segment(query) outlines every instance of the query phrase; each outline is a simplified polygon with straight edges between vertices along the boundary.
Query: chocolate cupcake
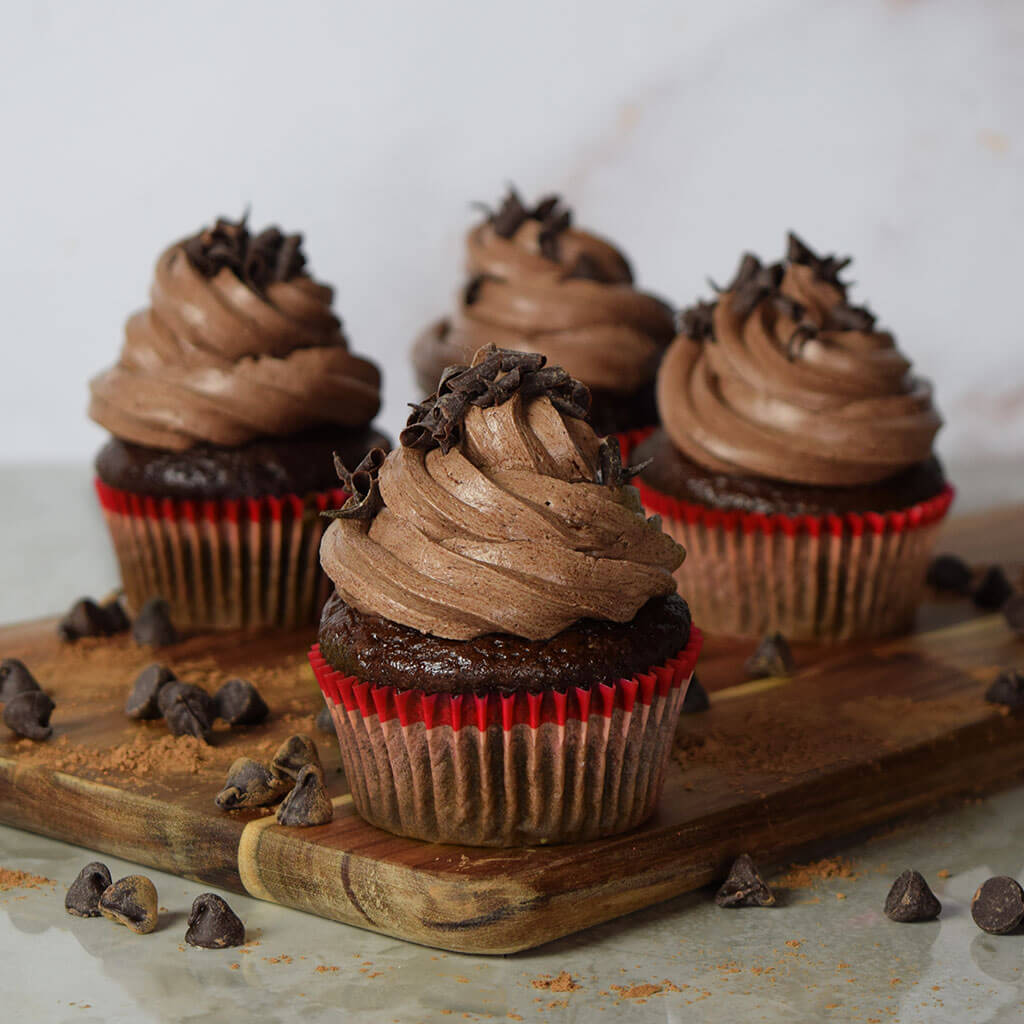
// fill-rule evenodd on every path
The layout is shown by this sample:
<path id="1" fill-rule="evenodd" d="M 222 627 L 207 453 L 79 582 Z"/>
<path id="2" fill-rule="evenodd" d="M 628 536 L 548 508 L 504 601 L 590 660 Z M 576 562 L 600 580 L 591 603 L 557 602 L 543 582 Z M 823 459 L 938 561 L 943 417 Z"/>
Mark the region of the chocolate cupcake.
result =
<path id="1" fill-rule="evenodd" d="M 307 273 L 300 235 L 287 236 L 274 227 L 252 236 L 244 220 L 238 223 L 223 220 L 168 248 L 158 259 L 148 308 L 129 318 L 119 363 L 92 380 L 89 415 L 113 435 L 96 458 L 97 488 L 119 559 L 127 604 L 134 610 L 156 595 L 170 601 L 174 623 L 184 629 L 290 626 L 317 620 L 328 586 L 316 560 L 322 525 L 318 513 L 345 497 L 330 469 L 332 452 L 355 463 L 371 448 L 388 446 L 388 439 L 370 426 L 380 404 L 380 373 L 372 363 L 349 352 L 340 322 L 331 310 L 333 291 Z"/>
<path id="2" fill-rule="evenodd" d="M 659 371 L 657 394 L 663 426 L 635 450 L 636 461 L 651 460 L 637 482 L 646 508 L 663 516 L 665 527 L 691 554 L 678 575 L 706 629 L 750 637 L 778 630 L 792 639 L 831 641 L 896 633 L 911 627 L 937 528 L 953 498 L 931 446 L 942 422 L 934 409 L 930 384 L 912 374 L 911 365 L 868 309 L 850 305 L 840 274 L 850 260 L 817 255 L 791 233 L 785 262 L 766 266 L 747 253 L 732 283 L 714 299 L 683 311 L 681 335 L 672 344 Z"/>
<path id="3" fill-rule="evenodd" d="M 674 727 L 701 642 L 671 575 L 685 554 L 641 509 L 613 437 L 600 441 L 585 421 L 587 390 L 560 368 L 544 368 L 544 356 L 489 348 L 478 351 L 472 365 L 446 369 L 436 394 L 415 409 L 397 450 L 368 459 L 350 478 L 352 494 L 321 543 L 321 560 L 337 591 L 325 608 L 311 661 L 333 717 L 356 808 L 368 821 L 387 830 L 430 841 L 501 846 L 590 839 L 631 829 L 652 813 L 662 785 Z"/>
<path id="4" fill-rule="evenodd" d="M 528 209 L 512 188 L 496 212 L 491 212 L 468 233 L 466 264 L 468 279 L 460 295 L 456 313 L 429 326 L 415 341 L 411 354 L 421 389 L 429 395 L 446 365 L 467 362 L 480 346 L 492 342 L 503 348 L 540 353 L 589 386 L 592 396 L 590 420 L 598 434 L 619 434 L 624 451 L 633 438 L 632 432 L 657 424 L 654 390 L 655 375 L 662 353 L 674 334 L 672 311 L 663 301 L 635 289 L 630 264 L 611 243 L 571 226 L 571 212 L 560 204 L 558 196 L 549 196 Z"/>

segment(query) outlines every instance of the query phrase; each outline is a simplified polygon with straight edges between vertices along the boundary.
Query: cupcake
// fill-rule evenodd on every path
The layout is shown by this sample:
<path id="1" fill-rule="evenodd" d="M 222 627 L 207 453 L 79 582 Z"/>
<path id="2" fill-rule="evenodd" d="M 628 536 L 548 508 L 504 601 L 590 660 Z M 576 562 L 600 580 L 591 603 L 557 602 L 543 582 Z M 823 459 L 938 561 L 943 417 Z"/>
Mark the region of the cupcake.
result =
<path id="1" fill-rule="evenodd" d="M 850 305 L 840 274 L 850 260 L 817 255 L 791 233 L 785 262 L 766 266 L 749 253 L 743 257 L 733 282 L 710 302 L 701 302 L 681 315 L 682 334 L 671 345 L 660 368 L 656 394 L 663 426 L 636 449 L 635 460 L 650 460 L 637 482 L 646 509 L 664 517 L 665 529 L 688 548 L 690 558 L 677 575 L 705 629 L 746 637 L 778 630 L 794 640 L 833 641 L 898 633 L 911 627 L 936 532 L 951 503 L 953 493 L 931 448 L 941 421 L 933 405 L 930 385 L 912 373 L 911 365 L 867 308 Z"/>
<path id="2" fill-rule="evenodd" d="M 545 368 L 543 355 L 490 348 L 478 351 L 471 366 L 448 367 L 434 396 L 415 408 L 396 451 L 368 458 L 348 480 L 352 495 L 322 538 L 321 563 L 336 587 L 324 610 L 311 662 L 332 714 L 355 807 L 368 822 L 393 832 L 429 841 L 505 846 L 592 839 L 632 829 L 652 813 L 662 785 L 676 721 L 701 642 L 672 576 L 685 554 L 642 510 L 612 437 L 600 441 L 585 420 L 587 389 L 560 368 Z"/>
<path id="3" fill-rule="evenodd" d="M 455 315 L 432 324 L 416 340 L 411 351 L 418 382 L 424 394 L 431 394 L 445 366 L 467 362 L 481 345 L 493 342 L 506 349 L 542 354 L 590 387 L 592 398 L 590 421 L 598 434 L 618 433 L 624 451 L 638 430 L 649 429 L 658 421 L 653 388 L 658 363 L 674 332 L 673 312 L 663 301 L 635 289 L 630 264 L 614 246 L 599 237 L 571 226 L 571 212 L 560 204 L 558 196 L 549 196 L 528 209 L 512 188 L 496 212 L 490 213 L 468 233 L 466 264 L 468 280 L 462 290 Z"/>
<path id="4" fill-rule="evenodd" d="M 91 382 L 90 416 L 113 435 L 96 459 L 97 489 L 119 561 L 127 606 L 136 611 L 152 596 L 166 599 L 179 629 L 291 626 L 316 622 L 329 586 L 318 565 L 318 547 L 323 528 L 319 512 L 345 499 L 331 470 L 332 452 L 353 464 L 374 447 L 388 447 L 388 439 L 370 426 L 380 404 L 380 373 L 372 363 L 349 352 L 339 319 L 331 310 L 333 291 L 306 272 L 301 235 L 285 235 L 274 227 L 253 236 L 242 222 L 223 221 L 167 248 L 157 262 L 148 308 L 129 318 L 119 362 Z"/>

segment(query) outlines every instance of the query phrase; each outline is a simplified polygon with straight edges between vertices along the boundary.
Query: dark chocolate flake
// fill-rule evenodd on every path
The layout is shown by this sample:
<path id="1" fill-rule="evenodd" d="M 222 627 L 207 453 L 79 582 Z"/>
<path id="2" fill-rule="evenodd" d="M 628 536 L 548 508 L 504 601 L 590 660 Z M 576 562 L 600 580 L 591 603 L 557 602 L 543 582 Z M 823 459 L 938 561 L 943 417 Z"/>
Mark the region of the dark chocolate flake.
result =
<path id="1" fill-rule="evenodd" d="M 1015 930 L 1024 919 L 1024 891 L 1016 880 L 1007 876 L 996 876 L 985 881 L 976 891 L 971 901 L 971 914 L 976 925 L 982 930 L 991 934 L 1007 934 Z"/>
<path id="2" fill-rule="evenodd" d="M 1014 669 L 1007 669 L 999 674 L 986 691 L 985 698 L 986 702 L 1002 705 L 1014 710 L 1024 709 L 1024 674 Z"/>
<path id="3" fill-rule="evenodd" d="M 687 689 L 681 709 L 683 714 L 704 712 L 710 708 L 710 701 L 707 693 L 700 681 L 696 673 L 694 673 Z"/>
<path id="4" fill-rule="evenodd" d="M 209 743 L 212 729 L 217 713 L 213 699 L 200 687 L 178 681 L 170 681 L 160 688 L 157 699 L 159 709 L 173 736 L 190 735 Z"/>
<path id="5" fill-rule="evenodd" d="M 132 625 L 132 637 L 139 646 L 163 647 L 178 643 L 179 637 L 171 619 L 170 604 L 162 598 L 151 598 L 143 606 Z"/>
<path id="6" fill-rule="evenodd" d="M 49 723 L 55 705 L 49 696 L 40 690 L 28 690 L 15 695 L 5 703 L 3 713 L 3 722 L 15 734 L 36 741 L 46 740 L 52 733 L 52 728 Z"/>
<path id="7" fill-rule="evenodd" d="M 927 570 L 926 577 L 927 584 L 937 590 L 962 595 L 969 594 L 972 576 L 970 568 L 965 561 L 953 554 L 941 554 L 932 560 Z"/>
<path id="8" fill-rule="evenodd" d="M 726 880 L 716 894 L 715 901 L 718 906 L 723 908 L 758 907 L 765 907 L 775 905 L 775 895 L 763 879 L 750 856 L 745 853 L 736 858 Z"/>
<path id="9" fill-rule="evenodd" d="M 754 652 L 745 663 L 745 670 L 751 678 L 760 678 L 789 675 L 796 665 L 789 645 L 782 633 L 777 632 L 763 638 Z"/>
<path id="10" fill-rule="evenodd" d="M 191 946 L 209 949 L 220 949 L 243 945 L 245 940 L 245 928 L 243 923 L 223 898 L 216 894 L 207 892 L 197 896 L 192 905 L 189 917 L 185 940 Z"/>
<path id="11" fill-rule="evenodd" d="M 1014 591 L 1003 569 L 999 566 L 991 566 L 985 573 L 972 595 L 972 600 L 977 607 L 987 611 L 999 611 L 1009 598 L 1013 595 Z"/>
<path id="12" fill-rule="evenodd" d="M 819 256 L 793 232 L 789 232 L 787 238 L 787 259 L 790 263 L 805 265 L 812 268 L 816 277 L 822 281 L 833 285 L 845 291 L 845 286 L 839 278 L 839 274 L 852 262 L 850 257 L 840 258 L 832 254 L 823 257 Z"/>
<path id="13" fill-rule="evenodd" d="M 5 703 L 21 693 L 37 691 L 41 689 L 33 675 L 21 660 L 14 658 L 8 658 L 0 662 L 0 703 Z"/>
<path id="14" fill-rule="evenodd" d="M 148 666 L 139 673 L 128 696 L 125 706 L 125 712 L 128 717 L 143 720 L 155 719 L 161 717 L 158 699 L 160 690 L 168 683 L 175 681 L 177 677 L 169 667 L 155 663 Z"/>
<path id="15" fill-rule="evenodd" d="M 901 923 L 907 923 L 933 920 L 941 914 L 942 906 L 922 875 L 914 870 L 906 870 L 896 878 L 884 902 L 884 912 L 891 920 Z"/>
<path id="16" fill-rule="evenodd" d="M 156 888 L 148 877 L 140 875 L 130 875 L 115 882 L 102 893 L 99 902 L 99 908 L 102 914 L 110 919 L 122 924 L 138 934 L 147 934 L 155 929 L 158 918 L 158 898 Z"/>
<path id="17" fill-rule="evenodd" d="M 510 186 L 508 191 L 497 211 L 490 218 L 491 225 L 496 234 L 504 238 L 510 238 L 526 220 L 530 218 L 530 213 L 523 203 L 515 188 Z"/>
<path id="18" fill-rule="evenodd" d="M 224 683 L 218 690 L 214 697 L 219 717 L 233 726 L 258 724 L 266 719 L 269 712 L 269 708 L 256 688 L 250 681 L 239 678 L 233 678 Z"/>
<path id="19" fill-rule="evenodd" d="M 100 862 L 89 862 L 80 872 L 69 888 L 65 898 L 65 908 L 68 913 L 80 917 L 97 917 L 101 915 L 99 904 L 102 894 L 112 883 L 110 872 L 106 865 Z"/>
<path id="20" fill-rule="evenodd" d="M 826 317 L 824 326 L 826 330 L 847 331 L 871 331 L 874 327 L 876 320 L 875 315 L 865 306 L 852 306 L 844 304 L 835 307 L 829 311 Z"/>
<path id="21" fill-rule="evenodd" d="M 333 817 L 333 806 L 327 794 L 322 768 L 315 764 L 307 764 L 299 772 L 293 788 L 277 811 L 277 819 L 280 824 L 295 827 L 304 827 L 327 824 Z"/>

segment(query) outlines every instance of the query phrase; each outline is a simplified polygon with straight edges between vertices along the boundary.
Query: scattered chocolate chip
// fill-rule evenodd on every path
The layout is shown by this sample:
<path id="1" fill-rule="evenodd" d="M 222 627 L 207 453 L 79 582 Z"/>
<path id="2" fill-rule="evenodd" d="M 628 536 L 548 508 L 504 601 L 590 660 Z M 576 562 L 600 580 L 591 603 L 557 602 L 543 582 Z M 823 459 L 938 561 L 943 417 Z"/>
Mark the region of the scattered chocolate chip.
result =
<path id="1" fill-rule="evenodd" d="M 1008 599 L 1001 610 L 1009 627 L 1020 636 L 1024 636 L 1024 594 L 1017 594 Z"/>
<path id="2" fill-rule="evenodd" d="M 189 917 L 185 940 L 189 945 L 201 948 L 218 949 L 243 945 L 245 940 L 245 928 L 243 923 L 222 897 L 213 893 L 202 893 L 194 900 Z"/>
<path id="3" fill-rule="evenodd" d="M 131 626 L 130 620 L 122 604 L 119 596 L 116 594 L 100 603 L 100 607 L 106 617 L 108 629 L 111 635 L 128 631 Z"/>
<path id="4" fill-rule="evenodd" d="M 167 601 L 161 598 L 152 598 L 144 604 L 132 625 L 132 634 L 136 644 L 157 647 L 167 646 L 177 643 L 179 638 L 170 617 L 170 607 Z"/>
<path id="5" fill-rule="evenodd" d="M 926 575 L 927 584 L 937 590 L 966 596 L 970 592 L 971 578 L 971 571 L 967 563 L 956 555 L 948 554 L 940 554 L 930 563 Z"/>
<path id="6" fill-rule="evenodd" d="M 65 908 L 68 913 L 80 917 L 100 917 L 99 901 L 104 891 L 111 887 L 111 875 L 106 865 L 100 862 L 91 862 L 84 867 L 69 888 L 65 898 Z"/>
<path id="7" fill-rule="evenodd" d="M 136 679 L 126 701 L 125 712 L 129 717 L 136 719 L 155 719 L 161 717 L 158 700 L 159 692 L 166 684 L 178 680 L 173 671 L 167 666 L 155 663 L 143 669 Z"/>
<path id="8" fill-rule="evenodd" d="M 734 862 L 727 878 L 716 894 L 715 901 L 719 907 L 730 908 L 757 906 L 762 907 L 775 905 L 775 895 L 762 878 L 750 856 L 742 853 Z"/>
<path id="9" fill-rule="evenodd" d="M 54 703 L 49 696 L 40 690 L 30 690 L 17 694 L 5 703 L 2 717 L 5 725 L 17 735 L 37 741 L 46 740 L 52 733 L 52 728 L 49 724 L 51 715 L 55 707 Z"/>
<path id="10" fill-rule="evenodd" d="M 708 710 L 710 706 L 709 698 L 696 673 L 694 673 L 687 689 L 682 706 L 682 713 L 696 713 Z"/>
<path id="11" fill-rule="evenodd" d="M 990 703 L 999 704 L 1015 710 L 1024 708 L 1024 674 L 1014 669 L 1007 669 L 1000 673 L 986 691 L 985 700 Z"/>
<path id="12" fill-rule="evenodd" d="M 231 725 L 253 725 L 262 722 L 269 713 L 269 708 L 254 685 L 246 679 L 234 678 L 224 683 L 218 690 L 214 697 L 219 717 Z"/>
<path id="13" fill-rule="evenodd" d="M 243 757 L 235 760 L 230 767 L 224 786 L 215 798 L 216 805 L 223 810 L 232 810 L 245 807 L 266 806 L 277 802 L 291 789 L 294 783 L 291 778 L 273 773 L 268 765 L 247 757 Z"/>
<path id="14" fill-rule="evenodd" d="M 1013 588 L 1001 566 L 992 566 L 986 571 L 979 584 L 972 594 L 972 599 L 976 606 L 984 610 L 993 611 L 999 611 L 1014 593 Z"/>
<path id="15" fill-rule="evenodd" d="M 216 716 L 216 706 L 212 698 L 200 687 L 175 680 L 167 683 L 160 687 L 157 697 L 158 708 L 173 736 L 191 735 L 209 742 L 209 738 Z"/>
<path id="16" fill-rule="evenodd" d="M 0 662 L 0 704 L 9 701 L 16 696 L 25 692 L 31 692 L 40 690 L 40 686 L 23 662 L 15 658 L 8 658 Z"/>
<path id="17" fill-rule="evenodd" d="M 281 825 L 302 827 L 326 824 L 333 819 L 333 808 L 325 787 L 323 771 L 318 764 L 306 764 L 299 772 L 293 788 L 277 811 L 277 820 Z"/>
<path id="18" fill-rule="evenodd" d="M 103 916 L 122 924 L 138 934 L 147 934 L 155 929 L 158 918 L 158 898 L 155 886 L 148 877 L 140 875 L 129 875 L 110 885 L 101 895 L 99 901 L 99 908 Z"/>
<path id="19" fill-rule="evenodd" d="M 322 766 L 317 747 L 311 737 L 303 734 L 296 734 L 285 740 L 278 749 L 271 762 L 270 769 L 276 776 L 296 781 L 301 770 L 307 765 Z"/>
<path id="20" fill-rule="evenodd" d="M 790 674 L 796 665 L 789 645 L 782 633 L 777 633 L 765 636 L 745 664 L 745 670 L 751 678 L 760 678 Z"/>
<path id="21" fill-rule="evenodd" d="M 76 601 L 57 626 L 59 637 L 66 642 L 72 642 L 85 637 L 97 637 L 111 635 L 114 631 L 109 615 L 102 607 L 90 598 L 84 597 Z"/>
<path id="22" fill-rule="evenodd" d="M 1017 881 L 1007 876 L 996 876 L 985 881 L 976 891 L 971 903 L 971 912 L 973 920 L 980 929 L 992 934 L 1007 934 L 1015 930 L 1024 918 L 1024 891 Z"/>
<path id="23" fill-rule="evenodd" d="M 317 730 L 332 735 L 335 731 L 334 721 L 329 708 L 325 705 L 318 713 L 315 719 L 315 726 Z"/>
<path id="24" fill-rule="evenodd" d="M 887 917 L 896 922 L 905 923 L 934 920 L 941 913 L 942 905 L 920 873 L 914 870 L 906 870 L 896 878 L 884 902 L 884 911 Z"/>

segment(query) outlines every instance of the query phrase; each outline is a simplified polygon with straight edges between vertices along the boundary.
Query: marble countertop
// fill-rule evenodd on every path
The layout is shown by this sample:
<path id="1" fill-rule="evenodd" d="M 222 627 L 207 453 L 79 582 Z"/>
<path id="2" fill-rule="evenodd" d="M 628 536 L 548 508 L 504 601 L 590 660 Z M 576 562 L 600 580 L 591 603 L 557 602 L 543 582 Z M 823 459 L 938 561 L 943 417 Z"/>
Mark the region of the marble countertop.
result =
<path id="1" fill-rule="evenodd" d="M 778 908 L 727 911 L 716 908 L 708 891 L 694 893 L 529 952 L 506 957 L 476 957 L 442 953 L 232 894 L 224 894 L 248 926 L 248 952 L 194 950 L 183 944 L 188 909 L 201 886 L 148 869 L 166 912 L 156 933 L 140 937 L 105 921 L 73 919 L 62 910 L 65 889 L 93 853 L 0 826 L 0 867 L 18 869 L 53 880 L 37 888 L 0 890 L 0 976 L 3 980 L 5 1021 L 212 1021 L 257 1016 L 264 1021 L 442 1022 L 451 1020 L 808 1022 L 1004 1022 L 1024 1020 L 1024 935 L 996 937 L 979 932 L 970 918 L 969 901 L 978 884 L 992 874 L 1024 875 L 1024 788 L 1017 788 L 834 850 L 813 850 L 813 856 L 840 856 L 839 877 L 786 888 Z M 81 593 L 101 593 L 116 581 L 100 518 L 89 498 L 89 472 L 85 466 L 0 467 L 0 491 L 6 499 L 0 558 L 7 584 L 0 596 L 0 621 L 59 611 Z M 890 923 L 880 911 L 891 880 L 909 866 L 928 877 L 945 908 L 939 922 L 909 926 Z M 1021 497 L 1019 477 L 998 466 L 952 466 L 950 475 L 961 483 L 960 510 Z M 560 992 L 543 986 L 543 978 L 568 971 L 576 988 Z M 103 858 L 116 878 L 136 868 L 114 858 Z"/>

